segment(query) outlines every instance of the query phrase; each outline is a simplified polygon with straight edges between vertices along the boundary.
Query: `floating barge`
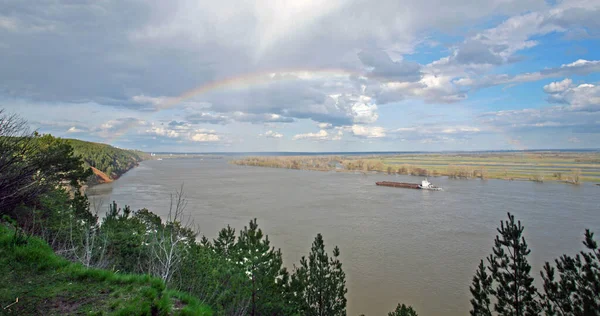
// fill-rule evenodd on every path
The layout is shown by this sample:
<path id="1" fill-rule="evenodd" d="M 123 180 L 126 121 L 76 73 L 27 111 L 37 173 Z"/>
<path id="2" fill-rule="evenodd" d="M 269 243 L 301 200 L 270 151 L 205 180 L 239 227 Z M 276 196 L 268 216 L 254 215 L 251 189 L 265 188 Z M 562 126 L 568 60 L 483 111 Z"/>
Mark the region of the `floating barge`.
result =
<path id="1" fill-rule="evenodd" d="M 414 183 L 394 182 L 386 181 L 376 182 L 376 185 L 380 186 L 384 186 L 400 188 L 417 189 L 429 190 L 440 191 L 442 190 L 442 188 L 433 186 L 430 182 L 426 179 L 421 182 L 421 184 Z"/>

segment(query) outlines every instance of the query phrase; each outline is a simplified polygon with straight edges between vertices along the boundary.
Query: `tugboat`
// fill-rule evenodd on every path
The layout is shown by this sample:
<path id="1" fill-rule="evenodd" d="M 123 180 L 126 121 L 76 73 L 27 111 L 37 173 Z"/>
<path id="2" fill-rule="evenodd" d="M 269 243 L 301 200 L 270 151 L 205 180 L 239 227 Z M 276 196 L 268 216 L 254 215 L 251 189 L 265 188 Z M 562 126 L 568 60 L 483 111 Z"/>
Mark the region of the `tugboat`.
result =
<path id="1" fill-rule="evenodd" d="M 441 191 L 442 189 L 442 188 L 434 186 L 429 182 L 428 183 L 427 177 L 426 179 L 422 181 L 420 185 L 418 187 L 421 189 L 428 190 Z"/>
<path id="2" fill-rule="evenodd" d="M 443 189 L 439 187 L 434 186 L 426 179 L 421 182 L 421 184 L 413 183 L 394 182 L 384 181 L 380 182 L 376 182 L 376 185 L 380 186 L 384 186 L 401 188 L 418 189 L 429 190 L 438 191 L 442 191 Z"/>

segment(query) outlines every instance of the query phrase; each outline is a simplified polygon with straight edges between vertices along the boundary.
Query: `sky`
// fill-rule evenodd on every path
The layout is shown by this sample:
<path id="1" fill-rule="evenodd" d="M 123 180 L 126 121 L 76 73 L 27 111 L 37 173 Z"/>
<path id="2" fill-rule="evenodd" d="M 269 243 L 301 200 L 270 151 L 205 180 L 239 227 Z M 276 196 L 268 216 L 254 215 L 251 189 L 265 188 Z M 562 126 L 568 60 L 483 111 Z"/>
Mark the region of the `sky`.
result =
<path id="1" fill-rule="evenodd" d="M 33 129 L 60 137 L 81 139 L 151 152 L 312 151 L 400 151 L 499 150 L 600 148 L 600 0 L 399 0 L 207 1 L 177 0 L 163 1 L 129 0 L 35 1 L 7 0 L 0 2 L 0 108 L 25 118 Z"/>

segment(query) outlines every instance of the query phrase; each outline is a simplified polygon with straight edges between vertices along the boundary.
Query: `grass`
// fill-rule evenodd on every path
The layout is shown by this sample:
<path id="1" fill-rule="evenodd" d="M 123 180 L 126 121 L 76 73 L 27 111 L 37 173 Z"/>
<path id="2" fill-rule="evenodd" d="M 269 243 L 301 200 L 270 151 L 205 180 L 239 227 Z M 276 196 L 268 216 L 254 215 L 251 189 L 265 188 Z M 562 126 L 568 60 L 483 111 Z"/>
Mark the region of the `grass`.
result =
<path id="1" fill-rule="evenodd" d="M 0 315 L 212 315 L 211 309 L 193 297 L 184 293 L 168 290 L 162 280 L 145 275 L 136 275 L 120 274 L 105 270 L 84 268 L 81 264 L 72 263 L 54 254 L 51 248 L 43 240 L 33 237 L 23 244 L 15 242 L 13 229 L 0 224 Z"/>
<path id="2" fill-rule="evenodd" d="M 476 153 L 408 154 L 377 156 L 321 156 L 277 157 L 250 157 L 232 161 L 235 164 L 242 165 L 324 171 L 347 171 L 376 172 L 396 174 L 405 174 L 421 176 L 446 176 L 454 178 L 477 178 L 515 180 L 573 182 L 573 178 L 579 178 L 579 182 L 600 182 L 600 153 L 590 152 L 513 152 L 509 153 Z"/>

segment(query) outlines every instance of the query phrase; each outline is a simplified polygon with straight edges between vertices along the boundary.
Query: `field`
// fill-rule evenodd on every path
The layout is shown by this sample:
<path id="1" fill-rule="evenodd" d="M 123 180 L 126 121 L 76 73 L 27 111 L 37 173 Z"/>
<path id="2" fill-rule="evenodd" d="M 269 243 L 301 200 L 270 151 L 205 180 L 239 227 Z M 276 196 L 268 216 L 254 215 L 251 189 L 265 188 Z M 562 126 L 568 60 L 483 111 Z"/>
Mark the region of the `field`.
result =
<path id="1" fill-rule="evenodd" d="M 376 172 L 395 174 L 403 174 L 421 176 L 447 176 L 453 178 L 474 178 L 535 181 L 539 182 L 554 181 L 576 184 L 584 182 L 600 182 L 600 152 L 496 152 L 474 153 L 468 153 L 440 153 L 355 156 L 337 156 L 251 157 L 231 161 L 235 164 L 268 167 L 323 171 L 333 171 Z"/>

